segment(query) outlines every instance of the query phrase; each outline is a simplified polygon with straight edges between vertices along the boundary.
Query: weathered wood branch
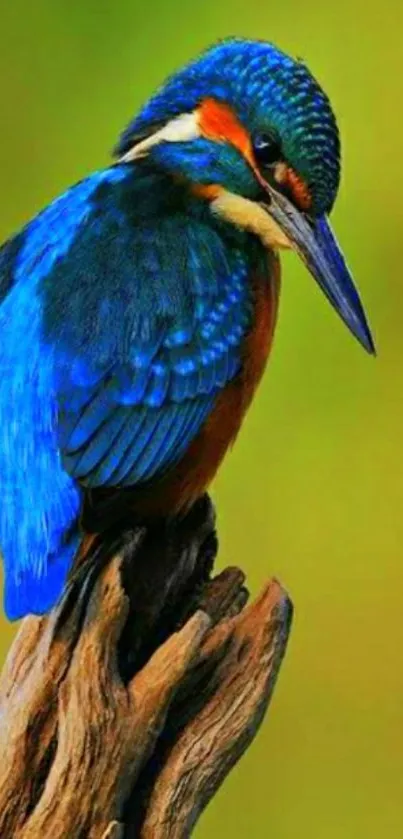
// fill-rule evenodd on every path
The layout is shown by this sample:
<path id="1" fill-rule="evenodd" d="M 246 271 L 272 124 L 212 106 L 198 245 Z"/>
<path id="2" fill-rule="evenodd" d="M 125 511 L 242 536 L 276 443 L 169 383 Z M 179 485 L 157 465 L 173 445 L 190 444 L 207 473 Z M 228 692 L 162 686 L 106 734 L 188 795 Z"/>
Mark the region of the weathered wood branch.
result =
<path id="1" fill-rule="evenodd" d="M 291 604 L 278 583 L 270 582 L 255 603 L 246 606 L 248 596 L 242 572 L 233 567 L 210 579 L 217 546 L 213 512 L 209 499 L 203 499 L 184 519 L 149 530 L 140 527 L 112 532 L 93 548 L 90 559 L 76 569 L 63 600 L 49 616 L 24 620 L 9 654 L 0 682 L 0 836 L 4 839 L 135 839 L 182 839 L 189 836 L 197 818 L 256 733 L 265 712 L 285 650 L 291 619 Z"/>

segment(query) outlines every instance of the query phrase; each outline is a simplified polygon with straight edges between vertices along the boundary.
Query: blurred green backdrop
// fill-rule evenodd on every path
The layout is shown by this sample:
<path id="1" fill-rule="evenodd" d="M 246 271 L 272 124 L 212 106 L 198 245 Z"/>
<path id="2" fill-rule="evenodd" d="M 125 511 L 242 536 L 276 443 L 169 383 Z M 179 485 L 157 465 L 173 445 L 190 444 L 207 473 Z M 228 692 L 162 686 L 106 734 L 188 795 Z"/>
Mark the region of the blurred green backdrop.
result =
<path id="1" fill-rule="evenodd" d="M 274 837 L 278 839 L 368 839 L 403 834 L 403 586 L 402 551 L 403 453 L 400 446 L 403 415 L 402 260 L 402 46 L 403 6 L 390 0 L 342 0 L 326 3 L 321 0 L 247 0 L 203 0 L 198 4 L 159 0 L 35 0 L 2 0 L 0 37 L 1 130 L 0 135 L 0 232 L 3 239 L 63 188 L 105 162 L 119 130 L 162 77 L 214 39 L 229 34 L 264 37 L 305 60 L 330 95 L 339 118 L 344 146 L 343 183 L 333 220 L 363 294 L 380 352 L 376 361 L 366 357 L 338 321 L 296 258 L 287 255 L 279 328 L 270 367 L 240 439 L 215 485 L 221 540 L 220 563 L 242 563 L 255 593 L 270 573 L 282 578 L 297 605 L 294 631 L 270 712 L 259 736 L 205 814 L 196 832 L 198 838 Z M 4 658 L 15 628 L 2 621 L 1 653 Z"/>

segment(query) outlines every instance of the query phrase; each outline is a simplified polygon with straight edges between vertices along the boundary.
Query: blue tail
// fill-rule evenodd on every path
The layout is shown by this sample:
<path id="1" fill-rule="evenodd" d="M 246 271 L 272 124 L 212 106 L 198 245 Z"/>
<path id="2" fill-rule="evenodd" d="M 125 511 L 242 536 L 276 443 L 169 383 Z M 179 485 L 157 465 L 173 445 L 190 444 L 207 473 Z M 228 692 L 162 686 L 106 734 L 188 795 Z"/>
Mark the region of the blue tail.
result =
<path id="1" fill-rule="evenodd" d="M 78 485 L 64 470 L 59 450 L 57 433 L 58 407 L 55 399 L 54 376 L 55 363 L 52 352 L 42 339 L 42 310 L 35 283 L 37 279 L 34 271 L 12 289 L 0 306 L 0 332 L 2 339 L 0 358 L 0 553 L 4 561 L 5 579 L 5 609 L 8 617 L 13 620 L 28 614 L 43 614 L 53 606 L 61 595 L 68 571 L 80 540 L 78 525 L 82 493 Z"/>
<path id="2" fill-rule="evenodd" d="M 80 487 L 64 470 L 58 450 L 51 414 L 46 412 L 46 401 L 39 405 L 40 415 L 35 414 L 35 402 L 31 400 L 28 386 L 21 390 L 25 401 L 23 407 L 19 403 L 18 391 L 8 403 L 10 407 L 7 413 L 2 405 L 0 380 L 0 419 L 2 414 L 0 457 L 0 552 L 3 558 L 5 575 L 5 610 L 9 619 L 14 620 L 29 614 L 44 614 L 55 604 L 61 595 L 67 574 L 80 541 L 79 522 L 82 494 Z"/>
<path id="3" fill-rule="evenodd" d="M 77 525 L 69 535 L 68 541 L 57 554 L 47 556 L 40 569 L 31 564 L 21 567 L 18 562 L 18 558 L 5 555 L 4 609 L 9 620 L 17 620 L 29 614 L 42 615 L 46 613 L 57 603 L 64 589 L 66 578 L 79 545 L 81 536 Z"/>

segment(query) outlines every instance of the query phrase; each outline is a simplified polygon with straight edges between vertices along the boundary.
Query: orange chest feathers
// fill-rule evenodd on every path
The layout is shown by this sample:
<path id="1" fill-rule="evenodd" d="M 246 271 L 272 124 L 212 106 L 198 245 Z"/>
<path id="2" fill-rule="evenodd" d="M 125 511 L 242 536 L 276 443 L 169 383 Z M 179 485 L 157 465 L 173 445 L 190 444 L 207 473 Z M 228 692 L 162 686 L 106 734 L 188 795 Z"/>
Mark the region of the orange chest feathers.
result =
<path id="1" fill-rule="evenodd" d="M 254 311 L 252 326 L 244 341 L 242 349 L 242 364 L 239 374 L 220 392 L 213 410 L 183 458 L 160 482 L 139 498 L 138 509 L 147 515 L 167 515 L 188 507 L 205 492 L 215 475 L 228 449 L 235 439 L 264 371 L 272 342 L 276 321 L 280 284 L 280 270 L 278 258 L 269 252 L 267 276 L 253 279 Z"/>

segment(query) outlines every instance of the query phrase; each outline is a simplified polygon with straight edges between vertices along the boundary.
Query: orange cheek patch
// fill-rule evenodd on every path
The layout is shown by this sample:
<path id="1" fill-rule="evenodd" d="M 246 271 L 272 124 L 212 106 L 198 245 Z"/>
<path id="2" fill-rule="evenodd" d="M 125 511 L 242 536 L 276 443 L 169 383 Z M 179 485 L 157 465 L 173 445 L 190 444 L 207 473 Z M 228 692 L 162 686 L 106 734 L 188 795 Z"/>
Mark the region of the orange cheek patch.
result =
<path id="1" fill-rule="evenodd" d="M 193 194 L 200 198 L 206 199 L 208 201 L 213 201 L 217 199 L 222 193 L 223 189 L 220 185 L 212 184 L 208 185 L 198 184 L 191 184 L 191 190 Z"/>
<path id="2" fill-rule="evenodd" d="M 287 167 L 285 173 L 284 182 L 288 187 L 295 201 L 295 204 L 302 210 L 309 210 L 312 203 L 312 197 L 310 191 L 305 183 L 291 167 Z"/>
<path id="3" fill-rule="evenodd" d="M 253 164 L 253 154 L 252 147 L 249 135 L 236 116 L 230 107 L 212 98 L 205 98 L 198 109 L 198 118 L 200 130 L 203 136 L 218 142 L 228 142 L 237 148 L 250 163 Z"/>

